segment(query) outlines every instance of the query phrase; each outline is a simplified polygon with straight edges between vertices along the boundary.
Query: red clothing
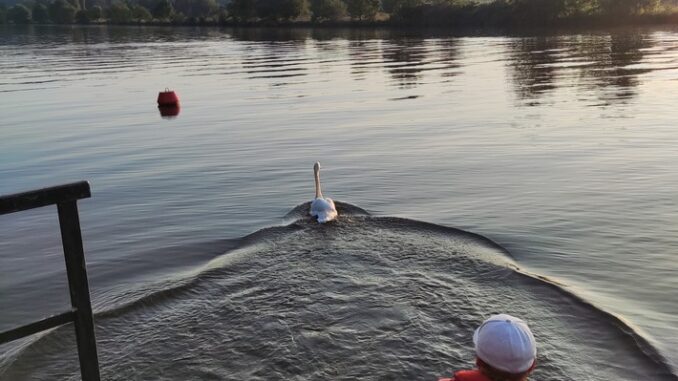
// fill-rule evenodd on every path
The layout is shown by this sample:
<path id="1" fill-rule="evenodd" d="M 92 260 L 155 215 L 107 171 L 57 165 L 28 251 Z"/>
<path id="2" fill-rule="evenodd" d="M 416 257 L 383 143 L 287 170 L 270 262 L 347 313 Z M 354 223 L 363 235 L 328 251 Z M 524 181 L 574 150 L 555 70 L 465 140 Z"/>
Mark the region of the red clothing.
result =
<path id="1" fill-rule="evenodd" d="M 446 378 L 440 379 L 437 381 L 492 381 L 491 379 L 484 375 L 481 371 L 477 370 L 467 370 L 461 371 L 456 372 L 453 378 Z"/>

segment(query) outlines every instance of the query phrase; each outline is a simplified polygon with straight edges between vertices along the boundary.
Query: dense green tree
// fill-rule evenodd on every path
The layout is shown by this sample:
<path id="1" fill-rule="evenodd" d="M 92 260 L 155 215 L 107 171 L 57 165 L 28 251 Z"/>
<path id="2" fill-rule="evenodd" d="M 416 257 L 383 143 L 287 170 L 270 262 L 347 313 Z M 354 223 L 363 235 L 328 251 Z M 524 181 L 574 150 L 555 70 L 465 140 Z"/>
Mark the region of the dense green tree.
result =
<path id="1" fill-rule="evenodd" d="M 381 3 L 381 9 L 385 12 L 391 14 L 396 13 L 401 7 L 405 2 L 405 0 L 382 0 Z"/>
<path id="2" fill-rule="evenodd" d="M 186 22 L 186 17 L 183 13 L 179 12 L 173 12 L 170 17 L 170 21 L 174 24 L 181 24 Z"/>
<path id="3" fill-rule="evenodd" d="M 403 7 L 413 8 L 428 5 L 434 5 L 442 3 L 448 3 L 450 4 L 458 2 L 456 0 L 452 1 L 444 0 L 381 0 L 381 10 L 387 13 L 391 14 L 396 13 Z M 500 0 L 492 0 L 495 1 L 502 1 Z"/>
<path id="4" fill-rule="evenodd" d="M 179 12 L 183 13 L 185 16 L 197 18 L 202 17 L 206 17 L 212 14 L 218 9 L 218 5 L 215 0 L 174 0 L 174 9 Z"/>
<path id="5" fill-rule="evenodd" d="M 152 13 L 155 18 L 160 19 L 166 19 L 170 17 L 174 10 L 173 6 L 169 0 L 160 0 L 153 9 Z"/>
<path id="6" fill-rule="evenodd" d="M 49 22 L 49 16 L 47 7 L 43 4 L 39 3 L 36 3 L 33 8 L 32 11 L 32 17 L 33 21 L 40 24 L 44 24 Z"/>
<path id="7" fill-rule="evenodd" d="M 347 10 L 351 18 L 360 20 L 373 19 L 380 7 L 379 0 L 346 0 Z"/>
<path id="8" fill-rule="evenodd" d="M 613 15 L 632 15 L 655 10 L 659 6 L 660 0 L 599 0 L 600 9 L 604 14 Z"/>
<path id="9" fill-rule="evenodd" d="M 335 21 L 340 19 L 345 16 L 347 11 L 345 3 L 341 0 L 312 0 L 310 5 L 310 9 L 312 13 L 313 20 L 318 21 L 326 20 L 330 20 Z"/>
<path id="10" fill-rule="evenodd" d="M 420 13 L 422 8 L 433 5 L 429 1 L 423 0 L 388 0 L 382 2 L 382 9 L 392 15 L 400 15 L 404 17 L 410 17 L 414 15 L 410 13 Z M 494 0 L 499 1 L 501 0 Z"/>
<path id="11" fill-rule="evenodd" d="M 69 4 L 77 10 L 78 9 L 80 9 L 80 0 L 67 0 Z"/>
<path id="12" fill-rule="evenodd" d="M 566 12 L 566 0 L 512 0 L 511 3 L 514 8 L 514 13 L 516 21 L 523 22 L 536 23 L 540 24 L 552 21 L 565 14 Z"/>
<path id="13" fill-rule="evenodd" d="M 4 24 L 8 21 L 6 19 L 7 9 L 6 5 L 2 4 L 0 4 L 0 25 L 3 24 Z"/>
<path id="14" fill-rule="evenodd" d="M 256 0 L 232 0 L 227 6 L 228 14 L 236 21 L 248 21 L 253 19 L 257 16 L 256 9 Z"/>
<path id="15" fill-rule="evenodd" d="M 308 0 L 280 0 L 283 5 L 281 12 L 281 17 L 285 20 L 290 20 L 295 19 L 303 15 L 308 15 L 310 11 L 309 10 L 309 5 Z"/>
<path id="16" fill-rule="evenodd" d="M 50 18 L 53 22 L 61 24 L 68 24 L 73 23 L 75 19 L 76 9 L 68 2 L 64 0 L 56 0 L 49 5 L 48 9 Z"/>
<path id="17" fill-rule="evenodd" d="M 275 17 L 276 0 L 254 0 L 254 13 L 257 17 L 266 19 Z"/>
<path id="18" fill-rule="evenodd" d="M 132 21 L 132 16 L 130 8 L 124 3 L 120 1 L 117 1 L 112 4 L 108 10 L 108 17 L 112 23 L 128 23 Z"/>
<path id="19" fill-rule="evenodd" d="M 80 9 L 76 11 L 75 18 L 76 23 L 81 24 L 88 24 L 90 23 L 90 19 L 89 14 L 86 10 Z"/>
<path id="20" fill-rule="evenodd" d="M 259 18 L 266 19 L 277 19 L 278 17 L 277 12 L 278 14 L 279 5 L 278 0 L 256 0 L 255 5 L 256 13 Z"/>
<path id="21" fill-rule="evenodd" d="M 226 8 L 222 6 L 219 10 L 218 13 L 218 23 L 224 25 L 222 24 L 226 24 L 229 18 L 229 14 Z"/>
<path id="22" fill-rule="evenodd" d="M 152 20 L 153 17 L 149 11 L 144 7 L 138 4 L 136 4 L 130 7 L 131 15 L 132 19 L 136 21 L 148 21 Z"/>
<path id="23" fill-rule="evenodd" d="M 25 6 L 21 4 L 18 4 L 8 9 L 7 15 L 8 21 L 18 24 L 28 24 L 31 19 L 31 13 L 29 9 Z"/>
<path id="24" fill-rule="evenodd" d="M 597 10 L 598 4 L 598 0 L 565 0 L 565 10 L 563 16 L 568 17 L 589 15 L 593 13 Z"/>
<path id="25" fill-rule="evenodd" d="M 308 10 L 308 3 L 304 0 L 256 0 L 256 12 L 259 17 L 263 19 L 276 20 L 290 20 L 298 17 L 303 13 Z"/>
<path id="26" fill-rule="evenodd" d="M 96 5 L 87 9 L 89 19 L 92 20 L 98 20 L 102 18 L 103 16 L 103 10 L 100 5 Z"/>
<path id="27" fill-rule="evenodd" d="M 105 16 L 113 23 L 128 23 L 134 21 L 147 21 L 153 18 L 181 24 L 190 20 L 196 24 L 219 20 L 223 24 L 227 19 L 238 21 L 275 20 L 296 20 L 311 14 L 314 21 L 340 20 L 348 15 L 355 20 L 372 20 L 380 9 L 390 14 L 393 21 L 414 25 L 452 25 L 456 26 L 493 25 L 550 25 L 557 20 L 595 20 L 590 15 L 603 17 L 612 22 L 620 22 L 637 20 L 631 16 L 657 11 L 660 4 L 666 4 L 666 0 L 357 0 L 109 0 L 89 0 L 91 4 L 102 4 L 113 1 Z M 38 23 L 85 23 L 91 20 L 101 20 L 103 11 L 99 5 L 83 11 L 86 0 L 10 0 L 10 4 L 20 1 L 27 1 L 32 6 L 16 5 L 10 8 L 0 3 L 0 23 L 27 23 L 32 21 Z M 218 3 L 227 4 L 220 8 Z"/>
<path id="28" fill-rule="evenodd" d="M 198 16 L 203 18 L 211 16 L 215 14 L 219 10 L 219 5 L 216 0 L 193 0 L 196 1 L 196 5 L 195 9 Z"/>

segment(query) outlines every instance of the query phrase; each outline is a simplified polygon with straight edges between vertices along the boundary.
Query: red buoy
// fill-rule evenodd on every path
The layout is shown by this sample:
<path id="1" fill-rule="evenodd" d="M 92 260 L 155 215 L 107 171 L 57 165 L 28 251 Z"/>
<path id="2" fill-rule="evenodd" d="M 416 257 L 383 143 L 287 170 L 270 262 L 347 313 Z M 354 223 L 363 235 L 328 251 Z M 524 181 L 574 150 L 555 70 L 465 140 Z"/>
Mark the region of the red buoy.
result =
<path id="1" fill-rule="evenodd" d="M 169 106 L 179 106 L 179 98 L 175 92 L 166 88 L 165 91 L 159 92 L 157 100 L 158 105 L 162 107 Z"/>

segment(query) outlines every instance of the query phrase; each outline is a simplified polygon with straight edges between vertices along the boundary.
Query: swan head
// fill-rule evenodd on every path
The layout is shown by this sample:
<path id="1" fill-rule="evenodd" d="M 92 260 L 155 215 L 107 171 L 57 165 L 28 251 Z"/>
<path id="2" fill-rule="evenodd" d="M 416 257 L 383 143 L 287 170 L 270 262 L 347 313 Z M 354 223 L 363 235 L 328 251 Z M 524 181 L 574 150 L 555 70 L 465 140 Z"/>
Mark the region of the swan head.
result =
<path id="1" fill-rule="evenodd" d="M 318 170 L 322 167 L 320 167 L 320 163 L 318 162 L 317 161 L 314 165 L 314 171 L 317 171 L 315 172 L 320 171 Z"/>

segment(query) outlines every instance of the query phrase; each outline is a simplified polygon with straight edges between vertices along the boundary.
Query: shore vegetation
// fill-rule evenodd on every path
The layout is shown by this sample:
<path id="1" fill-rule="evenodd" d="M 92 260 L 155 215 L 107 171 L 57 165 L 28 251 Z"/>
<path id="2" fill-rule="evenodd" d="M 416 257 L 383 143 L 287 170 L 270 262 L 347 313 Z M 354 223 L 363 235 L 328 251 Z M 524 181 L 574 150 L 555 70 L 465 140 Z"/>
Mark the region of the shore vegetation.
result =
<path id="1" fill-rule="evenodd" d="M 127 24 L 176 25 L 252 25 L 281 26 L 285 25 L 362 26 L 407 26 L 430 27 L 522 27 L 574 25 L 602 25 L 613 26 L 635 24 L 678 23 L 678 0 L 219 0 L 21 0 L 10 5 L 0 4 L 0 24 Z"/>

